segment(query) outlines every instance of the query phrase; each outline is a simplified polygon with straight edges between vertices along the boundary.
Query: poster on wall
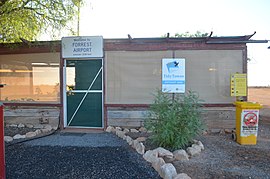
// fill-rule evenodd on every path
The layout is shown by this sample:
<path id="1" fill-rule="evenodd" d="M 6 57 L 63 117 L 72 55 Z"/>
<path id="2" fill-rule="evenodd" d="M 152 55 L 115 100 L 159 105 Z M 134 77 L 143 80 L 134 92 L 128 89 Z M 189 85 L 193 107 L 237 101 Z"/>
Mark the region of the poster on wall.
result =
<path id="1" fill-rule="evenodd" d="M 162 60 L 162 92 L 169 93 L 185 93 L 185 59 L 183 58 L 165 58 L 163 59 Z"/>
<path id="2" fill-rule="evenodd" d="M 245 109 L 247 110 L 243 110 L 241 116 L 241 132 L 240 136 L 245 137 L 252 135 L 257 136 L 258 127 L 259 115 L 259 110 L 253 109 Z"/>
<path id="3" fill-rule="evenodd" d="M 237 74 L 232 74 L 231 77 L 231 96 L 247 96 L 247 74 L 241 74 L 235 73 Z"/>

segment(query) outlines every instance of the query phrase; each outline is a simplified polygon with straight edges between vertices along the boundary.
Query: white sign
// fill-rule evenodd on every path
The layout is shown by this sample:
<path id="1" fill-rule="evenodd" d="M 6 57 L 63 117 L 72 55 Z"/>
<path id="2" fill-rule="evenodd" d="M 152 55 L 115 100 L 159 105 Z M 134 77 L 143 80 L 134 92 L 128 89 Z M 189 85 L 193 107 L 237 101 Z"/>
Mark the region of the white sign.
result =
<path id="1" fill-rule="evenodd" d="M 243 110 L 241 116 L 241 132 L 240 136 L 245 137 L 252 135 L 257 136 L 258 127 L 259 115 L 259 110 L 253 109 L 245 109 L 247 110 Z"/>
<path id="2" fill-rule="evenodd" d="M 62 40 L 62 58 L 102 58 L 103 56 L 103 40 L 102 36 L 79 36 L 75 37 L 63 37 Z"/>
<path id="3" fill-rule="evenodd" d="M 163 59 L 162 60 L 162 92 L 173 93 L 185 93 L 185 59 L 181 58 L 171 59 L 173 58 L 165 58 Z"/>

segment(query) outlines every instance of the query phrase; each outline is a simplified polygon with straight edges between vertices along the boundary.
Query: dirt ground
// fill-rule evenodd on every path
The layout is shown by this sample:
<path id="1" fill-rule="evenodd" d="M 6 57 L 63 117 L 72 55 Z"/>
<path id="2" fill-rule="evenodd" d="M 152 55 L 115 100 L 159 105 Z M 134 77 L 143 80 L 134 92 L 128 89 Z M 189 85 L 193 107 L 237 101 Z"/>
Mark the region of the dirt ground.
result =
<path id="1" fill-rule="evenodd" d="M 249 87 L 248 90 L 248 101 L 258 102 L 262 104 L 263 106 L 264 104 L 264 107 L 270 108 L 270 87 Z"/>
<path id="2" fill-rule="evenodd" d="M 208 134 L 197 139 L 201 140 L 205 147 L 205 151 L 202 151 L 201 155 L 195 157 L 186 162 L 177 161 L 173 163 L 177 169 L 178 173 L 183 172 L 188 174 L 192 178 L 233 178 L 270 178 L 270 152 L 269 154 L 270 146 L 270 118 L 263 117 L 260 121 L 259 125 L 259 129 L 257 141 L 257 145 L 241 145 L 233 141 L 230 134 Z"/>

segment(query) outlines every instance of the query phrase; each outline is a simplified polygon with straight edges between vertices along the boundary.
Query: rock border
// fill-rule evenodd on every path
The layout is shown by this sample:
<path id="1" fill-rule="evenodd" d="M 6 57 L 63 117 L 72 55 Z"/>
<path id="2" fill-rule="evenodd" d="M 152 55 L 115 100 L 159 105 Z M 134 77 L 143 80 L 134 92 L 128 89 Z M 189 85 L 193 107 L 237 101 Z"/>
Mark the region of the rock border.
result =
<path id="1" fill-rule="evenodd" d="M 48 124 L 44 125 L 38 124 L 39 125 L 26 124 L 20 123 L 18 124 L 7 124 L 6 127 L 11 127 L 24 128 L 28 128 L 35 129 L 35 131 L 31 132 L 27 132 L 26 134 L 20 135 L 22 134 L 17 134 L 13 136 L 4 136 L 4 141 L 8 143 L 9 143 L 15 140 L 22 139 L 28 139 L 33 138 L 41 134 L 46 134 L 52 131 L 56 131 L 58 127 L 52 127 L 52 126 Z"/>
<path id="2" fill-rule="evenodd" d="M 143 127 L 139 128 L 138 130 L 136 129 L 130 129 L 118 127 L 108 126 L 106 130 L 106 132 L 113 133 L 124 140 L 133 148 L 140 154 L 144 156 L 143 157 L 146 161 L 151 163 L 152 167 L 157 171 L 162 178 L 167 179 L 192 179 L 187 174 L 183 173 L 177 173 L 177 172 L 172 162 L 176 160 L 181 161 L 188 161 L 190 158 L 198 156 L 204 148 L 204 146 L 201 141 L 195 140 L 193 140 L 194 143 L 189 147 L 185 150 L 182 149 L 176 150 L 172 152 L 168 150 L 161 147 L 155 148 L 157 149 L 145 151 L 145 147 L 143 143 L 141 143 L 147 139 L 144 137 L 138 137 L 137 139 L 133 140 L 130 136 L 126 135 L 126 133 L 131 132 L 147 132 L 147 130 Z"/>

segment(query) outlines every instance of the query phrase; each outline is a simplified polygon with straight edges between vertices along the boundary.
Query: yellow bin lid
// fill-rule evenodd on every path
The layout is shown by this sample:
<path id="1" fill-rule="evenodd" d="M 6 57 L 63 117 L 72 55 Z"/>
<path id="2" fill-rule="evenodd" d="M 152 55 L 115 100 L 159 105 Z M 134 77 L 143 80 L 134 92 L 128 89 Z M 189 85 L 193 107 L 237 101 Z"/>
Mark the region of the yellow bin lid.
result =
<path id="1" fill-rule="evenodd" d="M 243 109 L 258 109 L 262 108 L 262 105 L 256 102 L 244 102 L 236 101 L 234 104 L 238 107 L 242 108 Z"/>

